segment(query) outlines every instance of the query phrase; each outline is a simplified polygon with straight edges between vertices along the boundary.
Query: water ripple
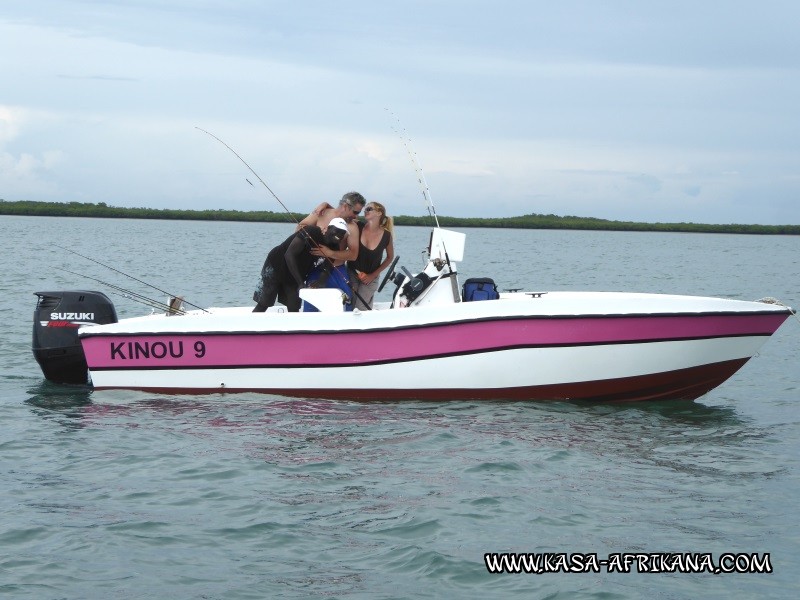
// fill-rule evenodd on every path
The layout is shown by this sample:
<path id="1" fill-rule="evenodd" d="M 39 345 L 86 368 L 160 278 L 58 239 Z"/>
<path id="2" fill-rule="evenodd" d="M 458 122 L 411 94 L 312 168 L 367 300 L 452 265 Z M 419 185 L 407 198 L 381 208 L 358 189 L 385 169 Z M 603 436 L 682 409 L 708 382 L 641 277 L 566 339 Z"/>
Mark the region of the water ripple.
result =
<path id="1" fill-rule="evenodd" d="M 784 328 L 730 382 L 697 402 L 626 404 L 505 402 L 338 402 L 246 394 L 187 397 L 127 391 L 96 393 L 85 387 L 56 386 L 43 381 L 30 353 L 31 288 L 75 288 L 75 282 L 41 270 L 42 254 L 25 253 L 41 241 L 108 240 L 108 251 L 125 258 L 125 271 L 166 277 L 200 303 L 243 303 L 271 239 L 285 238 L 279 225 L 26 219 L 5 219 L 8 234 L 1 237 L 7 279 L 0 302 L 8 326 L 0 354 L 0 545 L 0 593 L 11 598 L 213 598 L 217 599 L 308 598 L 579 598 L 784 598 L 795 583 L 800 557 L 800 534 L 794 509 L 800 489 L 800 418 L 797 413 L 798 329 Z M 761 297 L 768 294 L 800 306 L 796 283 L 784 273 L 796 272 L 797 239 L 738 236 L 691 236 L 564 232 L 469 232 L 473 249 L 497 241 L 520 252 L 502 260 L 474 253 L 461 265 L 462 277 L 495 275 L 502 288 L 621 289 Z M 485 552 L 772 552 L 775 574 L 716 576 L 615 574 L 489 575 L 482 561 Z M 397 254 L 417 258 L 429 231 L 402 227 Z M 194 260 L 197 239 L 215 243 L 213 286 L 203 261 Z M 162 239 L 175 243 L 171 272 L 160 271 Z M 128 252 L 139 242 L 147 252 Z M 120 311 L 139 311 L 122 301 Z"/>

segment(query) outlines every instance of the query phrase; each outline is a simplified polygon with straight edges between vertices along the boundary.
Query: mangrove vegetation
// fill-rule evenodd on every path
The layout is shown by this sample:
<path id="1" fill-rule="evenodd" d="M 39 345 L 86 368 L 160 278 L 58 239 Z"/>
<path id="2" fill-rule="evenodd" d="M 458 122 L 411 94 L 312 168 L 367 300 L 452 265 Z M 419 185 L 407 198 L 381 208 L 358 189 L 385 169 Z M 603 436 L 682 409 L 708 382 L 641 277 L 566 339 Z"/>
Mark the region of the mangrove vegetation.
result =
<path id="1" fill-rule="evenodd" d="M 472 227 L 495 228 L 638 231 L 703 233 L 725 233 L 779 235 L 800 235 L 800 225 L 699 224 L 695 223 L 648 223 L 608 220 L 589 217 L 547 215 L 533 213 L 528 215 L 501 218 L 437 216 L 442 227 Z M 7 201 L 0 199 L 0 215 L 111 218 L 267 222 L 294 222 L 303 218 L 306 214 L 266 211 L 242 211 L 222 209 L 212 210 L 190 210 L 112 207 L 104 203 L 17 201 Z M 401 216 L 394 216 L 395 224 L 401 226 L 432 226 L 431 216 Z"/>

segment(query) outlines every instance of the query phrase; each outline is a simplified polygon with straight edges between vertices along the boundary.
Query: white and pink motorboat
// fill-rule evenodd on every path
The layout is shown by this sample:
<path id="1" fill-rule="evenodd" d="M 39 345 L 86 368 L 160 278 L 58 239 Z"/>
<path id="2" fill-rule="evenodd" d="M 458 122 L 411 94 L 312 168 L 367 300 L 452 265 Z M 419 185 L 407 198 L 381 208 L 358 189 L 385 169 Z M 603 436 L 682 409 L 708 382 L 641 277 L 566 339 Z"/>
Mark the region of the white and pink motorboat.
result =
<path id="1" fill-rule="evenodd" d="M 696 399 L 727 380 L 746 363 L 794 311 L 772 302 L 656 294 L 548 291 L 496 293 L 490 279 L 459 285 L 456 265 L 463 254 L 464 234 L 435 228 L 429 245 L 427 266 L 420 273 L 396 272 L 393 265 L 384 279 L 397 285 L 391 302 L 377 304 L 372 311 L 345 311 L 340 290 L 302 290 L 303 299 L 317 308 L 318 312 L 287 313 L 276 307 L 264 313 L 251 313 L 252 307 L 162 311 L 157 314 L 118 320 L 112 304 L 101 292 L 40 292 L 34 320 L 34 352 L 48 380 L 85 384 L 87 377 L 96 390 L 123 388 L 168 393 L 261 392 L 288 396 L 358 399 L 420 399 L 443 400 L 498 399 L 630 401 Z M 484 287 L 472 298 L 467 290 Z"/>

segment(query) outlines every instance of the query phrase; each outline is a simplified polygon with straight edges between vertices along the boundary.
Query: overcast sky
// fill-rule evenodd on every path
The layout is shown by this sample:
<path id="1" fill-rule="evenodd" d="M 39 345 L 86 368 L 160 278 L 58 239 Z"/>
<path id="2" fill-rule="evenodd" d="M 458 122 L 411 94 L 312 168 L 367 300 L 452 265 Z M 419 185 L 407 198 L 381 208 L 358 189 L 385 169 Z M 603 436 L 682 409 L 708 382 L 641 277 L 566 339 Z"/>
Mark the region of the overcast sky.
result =
<path id="1" fill-rule="evenodd" d="M 387 205 L 390 214 L 424 215 L 425 205 L 409 150 L 415 151 L 440 216 L 508 216 L 537 213 L 665 222 L 800 224 L 800 3 L 795 0 L 554 1 L 388 0 L 291 1 L 247 0 L 0 0 L 0 199 L 105 202 L 111 205 L 190 209 L 282 210 L 266 190 L 246 184 L 253 177 L 229 150 L 196 128 L 208 129 L 238 152 L 292 211 L 305 212 L 322 200 L 333 201 L 353 189 Z"/>

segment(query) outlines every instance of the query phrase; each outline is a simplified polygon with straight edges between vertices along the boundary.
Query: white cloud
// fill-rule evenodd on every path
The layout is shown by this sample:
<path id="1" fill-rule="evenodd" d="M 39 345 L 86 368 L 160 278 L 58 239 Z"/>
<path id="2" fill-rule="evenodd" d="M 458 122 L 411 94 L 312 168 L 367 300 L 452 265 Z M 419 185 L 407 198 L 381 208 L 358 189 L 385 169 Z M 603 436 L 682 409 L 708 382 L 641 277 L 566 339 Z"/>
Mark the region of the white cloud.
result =
<path id="1" fill-rule="evenodd" d="M 481 3 L 370 3 L 265 5 L 259 2 L 95 2 L 34 0 L 9 6 L 0 22 L 0 40 L 15 51 L 0 53 L 0 77 L 5 83 L 0 116 L 0 182 L 5 199 L 78 200 L 124 205 L 247 209 L 276 208 L 274 200 L 246 184 L 247 170 L 224 148 L 194 128 L 204 127 L 231 143 L 294 211 L 353 188 L 386 201 L 393 214 L 422 214 L 418 176 L 395 128 L 411 138 L 440 214 L 501 216 L 537 212 L 642 220 L 717 221 L 800 223 L 797 204 L 800 123 L 794 116 L 800 97 L 800 47 L 791 25 L 800 12 L 793 2 L 775 2 L 771 10 L 737 2 L 721 15 L 693 2 L 631 6 L 627 3 L 514 3 L 514 14 L 500 6 L 490 11 Z"/>
<path id="2" fill-rule="evenodd" d="M 20 130 L 26 119 L 26 115 L 29 111 L 16 107 L 0 105 L 0 148 L 18 136 Z"/>

